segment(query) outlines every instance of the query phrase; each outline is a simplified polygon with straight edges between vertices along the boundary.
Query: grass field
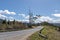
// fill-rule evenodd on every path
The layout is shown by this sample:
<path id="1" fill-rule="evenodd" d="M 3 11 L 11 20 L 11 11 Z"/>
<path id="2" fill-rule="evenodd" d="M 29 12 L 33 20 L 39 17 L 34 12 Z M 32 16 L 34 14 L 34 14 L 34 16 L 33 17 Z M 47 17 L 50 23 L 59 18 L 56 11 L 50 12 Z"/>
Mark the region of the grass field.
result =
<path id="1" fill-rule="evenodd" d="M 44 37 L 39 36 L 39 31 L 31 35 L 27 40 L 60 40 L 60 32 L 55 29 L 57 28 L 53 26 L 49 26 L 48 25 L 44 26 L 44 28 L 41 33 L 42 33 L 42 34 L 47 36 L 47 39 L 43 38 Z"/>

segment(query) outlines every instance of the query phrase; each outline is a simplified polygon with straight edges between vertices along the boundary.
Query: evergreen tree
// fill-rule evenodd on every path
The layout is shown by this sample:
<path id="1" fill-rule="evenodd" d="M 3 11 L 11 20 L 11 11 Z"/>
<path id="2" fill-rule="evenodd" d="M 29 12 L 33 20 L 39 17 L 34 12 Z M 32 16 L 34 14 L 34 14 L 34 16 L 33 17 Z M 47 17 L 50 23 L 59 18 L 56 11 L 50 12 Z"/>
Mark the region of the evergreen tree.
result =
<path id="1" fill-rule="evenodd" d="M 14 18 L 13 24 L 15 24 L 15 20 Z"/>
<path id="2" fill-rule="evenodd" d="M 2 24 L 6 24 L 7 23 L 6 20 L 7 19 L 3 20 Z"/>
<path id="3" fill-rule="evenodd" d="M 7 24 L 10 24 L 10 21 L 8 20 Z"/>

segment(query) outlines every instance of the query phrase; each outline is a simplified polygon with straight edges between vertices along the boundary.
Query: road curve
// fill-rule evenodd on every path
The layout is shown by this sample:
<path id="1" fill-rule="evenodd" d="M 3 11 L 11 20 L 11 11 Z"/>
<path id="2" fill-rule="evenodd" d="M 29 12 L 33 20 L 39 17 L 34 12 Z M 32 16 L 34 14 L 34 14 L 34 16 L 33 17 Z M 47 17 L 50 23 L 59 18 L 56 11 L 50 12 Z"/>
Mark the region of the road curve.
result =
<path id="1" fill-rule="evenodd" d="M 26 40 L 26 38 L 35 32 L 40 30 L 44 27 L 38 26 L 37 28 L 24 30 L 19 31 L 7 32 L 0 33 L 0 40 Z"/>

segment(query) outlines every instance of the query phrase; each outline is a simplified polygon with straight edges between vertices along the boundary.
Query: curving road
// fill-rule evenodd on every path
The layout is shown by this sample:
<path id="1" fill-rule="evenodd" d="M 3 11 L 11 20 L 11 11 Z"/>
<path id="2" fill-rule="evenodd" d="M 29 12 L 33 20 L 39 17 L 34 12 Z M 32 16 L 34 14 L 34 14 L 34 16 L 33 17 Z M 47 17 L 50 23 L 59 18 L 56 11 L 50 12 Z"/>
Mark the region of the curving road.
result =
<path id="1" fill-rule="evenodd" d="M 37 28 L 24 30 L 20 31 L 7 32 L 0 33 L 0 40 L 26 40 L 27 37 L 31 35 L 35 32 L 40 30 L 44 27 L 38 26 Z"/>

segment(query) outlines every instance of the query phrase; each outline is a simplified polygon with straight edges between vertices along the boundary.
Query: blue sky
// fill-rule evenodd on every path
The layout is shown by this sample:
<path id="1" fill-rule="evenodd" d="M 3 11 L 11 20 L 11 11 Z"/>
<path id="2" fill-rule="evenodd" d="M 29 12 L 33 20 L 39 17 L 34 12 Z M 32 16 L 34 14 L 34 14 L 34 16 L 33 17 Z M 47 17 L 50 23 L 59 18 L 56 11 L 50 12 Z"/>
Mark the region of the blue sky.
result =
<path id="1" fill-rule="evenodd" d="M 58 21 L 60 20 L 59 18 L 60 18 L 60 0 L 0 0 L 0 18 L 3 18 L 2 16 L 9 17 L 9 18 L 6 19 L 16 19 L 16 20 L 28 20 L 28 12 L 29 12 L 29 8 L 32 12 L 34 15 L 40 15 L 43 16 L 47 18 L 47 16 L 53 20 L 55 19 L 58 19 Z M 57 20 L 55 20 L 56 22 Z M 1 12 L 2 9 L 2 12 Z M 8 13 L 8 12 L 10 12 Z M 12 13 L 13 12 L 13 13 Z M 10 13 L 10 14 L 9 13 Z M 14 15 L 15 14 L 15 15 Z M 58 16 L 59 15 L 59 16 Z"/>

